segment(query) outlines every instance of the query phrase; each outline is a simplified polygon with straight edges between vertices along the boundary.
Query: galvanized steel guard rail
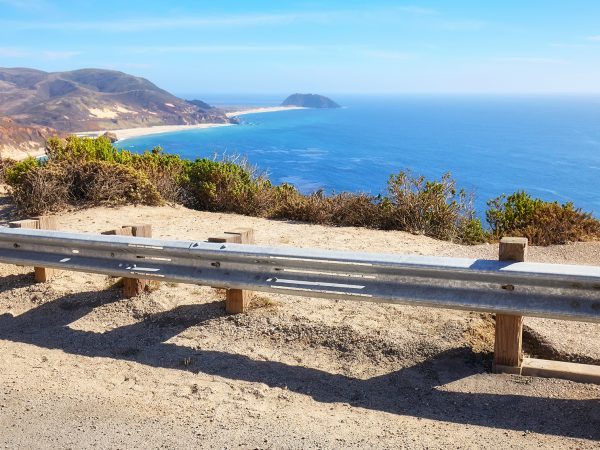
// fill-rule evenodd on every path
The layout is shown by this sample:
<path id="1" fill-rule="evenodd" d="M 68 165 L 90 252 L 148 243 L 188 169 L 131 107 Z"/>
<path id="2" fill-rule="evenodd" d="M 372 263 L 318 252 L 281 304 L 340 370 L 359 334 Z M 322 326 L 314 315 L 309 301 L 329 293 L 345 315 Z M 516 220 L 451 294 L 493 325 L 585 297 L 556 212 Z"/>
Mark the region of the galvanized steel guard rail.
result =
<path id="1" fill-rule="evenodd" d="M 134 278 L 153 279 L 239 289 L 326 298 L 393 303 L 591 322 L 600 322 L 600 267 L 454 258 L 347 252 L 186 241 L 176 241 L 38 230 L 0 228 L 0 262 L 5 263 L 53 268 Z"/>

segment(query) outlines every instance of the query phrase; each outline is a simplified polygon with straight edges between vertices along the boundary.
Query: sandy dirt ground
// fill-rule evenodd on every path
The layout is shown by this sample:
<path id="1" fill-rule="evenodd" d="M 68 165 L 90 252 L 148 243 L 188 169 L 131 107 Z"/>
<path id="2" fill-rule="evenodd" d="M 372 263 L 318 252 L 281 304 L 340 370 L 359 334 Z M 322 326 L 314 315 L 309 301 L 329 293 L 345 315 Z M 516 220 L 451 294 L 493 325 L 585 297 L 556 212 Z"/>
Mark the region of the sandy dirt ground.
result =
<path id="1" fill-rule="evenodd" d="M 343 448 L 598 448 L 600 437 L 600 386 L 549 379 L 490 374 L 494 319 L 486 315 L 447 310 L 257 294 L 248 313 L 231 317 L 224 314 L 222 293 L 209 287 L 164 283 L 155 291 L 124 300 L 114 278 L 62 271 L 51 283 L 34 284 L 30 268 L 0 265 L 0 448 Z M 192 211 L 179 207 L 128 207 L 115 209 L 99 208 L 62 214 L 59 218 L 60 229 L 94 233 L 126 224 L 152 223 L 155 237 L 200 240 L 240 226 L 255 228 L 258 244 L 421 254 L 496 258 L 497 245 L 465 247 L 405 233 L 349 228 L 336 228 Z M 525 351 L 536 356 L 600 364 L 599 325 L 526 319 Z M 536 261 L 600 265 L 599 243 L 532 248 L 529 259 Z M 7 202 L 0 204 L 0 225 L 10 217 Z"/>

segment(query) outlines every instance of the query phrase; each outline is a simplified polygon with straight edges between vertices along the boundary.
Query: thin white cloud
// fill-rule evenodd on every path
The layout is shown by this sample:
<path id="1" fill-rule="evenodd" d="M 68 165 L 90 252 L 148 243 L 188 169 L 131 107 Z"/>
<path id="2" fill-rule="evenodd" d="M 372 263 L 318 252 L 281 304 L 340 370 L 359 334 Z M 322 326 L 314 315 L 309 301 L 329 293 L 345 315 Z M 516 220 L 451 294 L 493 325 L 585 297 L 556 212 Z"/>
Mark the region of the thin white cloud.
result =
<path id="1" fill-rule="evenodd" d="M 162 54 L 197 53 L 202 54 L 225 53 L 294 53 L 302 52 L 329 54 L 342 54 L 349 55 L 354 54 L 360 57 L 364 56 L 379 59 L 400 61 L 409 59 L 414 57 L 413 53 L 382 49 L 373 48 L 363 45 L 312 45 L 291 44 L 287 45 L 197 45 L 175 46 L 154 46 L 121 48 L 123 52 L 129 54 Z"/>
<path id="2" fill-rule="evenodd" d="M 44 0 L 0 0 L 0 5 L 4 5 L 18 9 L 30 11 L 38 11 L 46 9 L 48 7 L 48 3 Z"/>
<path id="3" fill-rule="evenodd" d="M 146 30 L 167 29 L 175 29 L 205 27 L 242 26 L 284 25 L 299 21 L 308 21 L 325 22 L 337 17 L 344 12 L 335 12 L 309 13 L 271 14 L 233 16 L 195 17 L 150 17 L 134 19 L 128 19 L 105 21 L 71 21 L 67 22 L 9 21 L 0 22 L 3 26 L 23 30 L 58 30 L 81 31 L 130 32 L 137 32 Z"/>
<path id="4" fill-rule="evenodd" d="M 109 64 L 99 64 L 98 67 L 109 70 L 117 70 L 124 71 L 130 69 L 138 70 L 141 69 L 149 69 L 157 66 L 153 64 L 139 63 L 121 63 L 117 64 L 111 63 Z"/>
<path id="5" fill-rule="evenodd" d="M 435 9 L 422 7 L 411 5 L 405 5 L 407 6 L 402 6 L 395 8 L 399 11 L 419 15 L 438 15 L 441 13 Z"/>
<path id="6" fill-rule="evenodd" d="M 596 35 L 592 36 L 589 36 L 587 39 L 591 41 L 600 41 L 600 35 Z"/>
<path id="7" fill-rule="evenodd" d="M 156 66 L 154 64 L 146 63 L 124 63 L 120 66 L 124 67 L 136 69 L 146 69 L 151 68 Z"/>
<path id="8" fill-rule="evenodd" d="M 531 64 L 567 64 L 570 62 L 567 60 L 558 58 L 536 57 L 498 57 L 496 58 L 492 58 L 493 61 L 498 62 L 509 62 Z"/>
<path id="9" fill-rule="evenodd" d="M 42 58 L 46 60 L 60 60 L 69 59 L 82 53 L 78 51 L 42 51 L 41 54 Z"/>
<path id="10" fill-rule="evenodd" d="M 590 46 L 586 44 L 562 43 L 551 43 L 550 45 L 551 47 L 567 49 L 572 49 L 587 48 Z"/>
<path id="11" fill-rule="evenodd" d="M 5 47 L 0 47 L 0 57 L 13 58 L 24 58 L 32 55 L 31 54 L 31 53 L 27 51 L 22 49 Z"/>
<path id="12" fill-rule="evenodd" d="M 395 51 L 385 50 L 370 49 L 361 51 L 365 56 L 372 57 L 378 59 L 388 60 L 403 61 L 408 60 L 414 58 L 415 55 L 411 53 Z"/>
<path id="13" fill-rule="evenodd" d="M 5 29 L 24 30 L 51 30 L 71 32 L 92 31 L 129 33 L 154 30 L 203 28 L 236 27 L 284 26 L 299 23 L 337 24 L 350 21 L 364 21 L 366 17 L 373 20 L 380 19 L 401 18 L 407 15 L 420 15 L 428 18 L 432 25 L 440 29 L 450 31 L 478 30 L 486 26 L 485 22 L 476 20 L 441 20 L 442 13 L 434 9 L 410 5 L 374 10 L 364 9 L 332 10 L 328 11 L 254 14 L 211 16 L 192 16 L 142 17 L 107 20 L 59 21 L 0 21 L 0 27 Z"/>
<path id="14" fill-rule="evenodd" d="M 82 53 L 78 51 L 48 50 L 44 50 L 40 51 L 21 48 L 0 47 L 0 57 L 11 58 L 37 58 L 47 60 L 56 60 L 69 59 Z"/>
<path id="15" fill-rule="evenodd" d="M 486 27 L 487 23 L 483 21 L 477 20 L 449 20 L 440 22 L 440 28 L 447 31 L 478 31 Z"/>
<path id="16" fill-rule="evenodd" d="M 126 53 L 243 53 L 247 52 L 260 53 L 300 51 L 308 50 L 318 48 L 301 45 L 186 45 L 184 46 L 159 46 L 137 47 L 131 47 L 123 49 Z"/>

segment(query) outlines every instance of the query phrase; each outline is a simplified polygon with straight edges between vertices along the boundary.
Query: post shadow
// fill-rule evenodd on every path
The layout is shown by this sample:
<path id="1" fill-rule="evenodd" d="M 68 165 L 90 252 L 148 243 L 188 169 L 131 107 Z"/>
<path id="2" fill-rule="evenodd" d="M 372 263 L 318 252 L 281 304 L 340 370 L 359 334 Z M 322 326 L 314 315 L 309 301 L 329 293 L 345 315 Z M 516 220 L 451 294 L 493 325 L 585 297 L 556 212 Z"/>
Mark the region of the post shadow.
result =
<path id="1" fill-rule="evenodd" d="M 229 379 L 263 383 L 271 387 L 278 387 L 311 396 L 316 401 L 326 403 L 347 403 L 353 406 L 390 413 L 456 423 L 600 440 L 600 399 L 586 400 L 541 398 L 515 394 L 473 393 L 455 392 L 438 387 L 483 372 L 483 367 L 468 347 L 445 351 L 421 363 L 369 379 L 361 379 L 317 369 L 271 361 L 256 360 L 246 356 L 220 351 L 196 349 L 165 342 L 190 327 L 200 325 L 223 315 L 221 302 L 181 306 L 169 311 L 151 315 L 137 323 L 101 333 L 70 329 L 67 325 L 84 316 L 97 306 L 122 299 L 117 290 L 71 294 L 44 304 L 16 317 L 6 314 L 0 316 L 0 339 L 31 344 L 42 348 L 59 349 L 72 354 L 130 361 L 149 366 L 205 373 Z M 189 365 L 181 364 L 185 360 L 189 361 Z"/>

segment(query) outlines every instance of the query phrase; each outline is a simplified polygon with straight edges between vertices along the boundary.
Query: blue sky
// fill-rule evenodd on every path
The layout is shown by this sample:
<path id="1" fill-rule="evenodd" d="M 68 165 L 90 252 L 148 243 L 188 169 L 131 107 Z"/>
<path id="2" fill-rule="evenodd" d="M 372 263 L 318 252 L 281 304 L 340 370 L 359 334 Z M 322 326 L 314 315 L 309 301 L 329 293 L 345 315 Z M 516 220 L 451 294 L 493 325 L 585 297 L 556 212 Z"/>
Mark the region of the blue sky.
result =
<path id="1" fill-rule="evenodd" d="M 0 67 L 31 67 L 52 71 L 91 67 L 110 68 L 142 76 L 175 93 L 286 93 L 291 92 L 350 93 L 529 93 L 600 92 L 600 0 L 407 1 L 209 1 L 102 1 L 0 0 Z"/>

